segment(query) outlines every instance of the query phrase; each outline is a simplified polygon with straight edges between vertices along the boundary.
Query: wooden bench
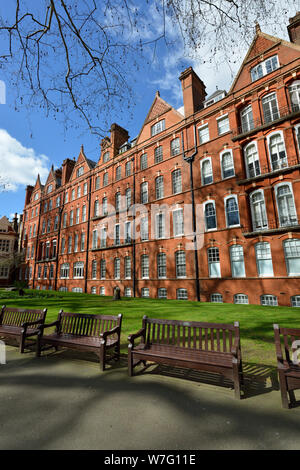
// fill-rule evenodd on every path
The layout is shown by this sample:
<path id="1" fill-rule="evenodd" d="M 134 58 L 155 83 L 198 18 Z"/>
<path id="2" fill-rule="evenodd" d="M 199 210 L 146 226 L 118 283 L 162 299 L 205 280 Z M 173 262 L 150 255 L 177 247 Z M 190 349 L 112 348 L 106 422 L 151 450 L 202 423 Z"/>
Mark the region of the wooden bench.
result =
<path id="1" fill-rule="evenodd" d="M 132 377 L 134 368 L 142 362 L 146 366 L 146 361 L 199 370 L 209 371 L 221 374 L 234 382 L 235 398 L 241 398 L 240 385 L 242 381 L 242 366 L 239 329 L 239 323 L 229 324 L 219 324 L 190 321 L 180 321 L 155 319 L 144 316 L 141 330 L 137 333 L 129 336 L 128 357 L 128 374 Z M 136 338 L 141 338 L 140 344 L 135 345 Z"/>
<path id="2" fill-rule="evenodd" d="M 25 342 L 27 338 L 35 336 L 38 334 L 38 326 L 43 324 L 45 320 L 47 309 L 41 310 L 9 308 L 4 305 L 1 309 L 0 320 L 0 337 L 17 339 L 19 342 L 19 347 L 20 353 L 23 353 L 25 348 Z"/>
<path id="3" fill-rule="evenodd" d="M 300 367 L 296 356 L 297 346 L 300 346 L 300 329 L 290 328 L 280 328 L 278 324 L 274 324 L 275 343 L 277 359 L 277 367 L 281 393 L 282 405 L 285 409 L 296 404 L 296 400 L 293 391 L 300 388 Z M 295 341 L 299 341 L 299 343 L 295 345 Z M 283 345 L 284 355 L 282 352 L 282 347 Z M 289 403 L 288 396 L 290 400 Z"/>
<path id="4" fill-rule="evenodd" d="M 122 313 L 117 316 L 71 313 L 67 313 L 61 310 L 58 315 L 58 320 L 52 323 L 40 325 L 37 344 L 37 356 L 40 357 L 43 345 L 47 345 L 56 349 L 61 346 L 67 348 L 93 352 L 99 357 L 101 371 L 105 369 L 106 355 L 108 349 L 114 349 L 114 358 L 119 359 L 120 355 L 120 338 L 122 318 Z M 55 332 L 44 336 L 44 329 L 55 326 Z"/>

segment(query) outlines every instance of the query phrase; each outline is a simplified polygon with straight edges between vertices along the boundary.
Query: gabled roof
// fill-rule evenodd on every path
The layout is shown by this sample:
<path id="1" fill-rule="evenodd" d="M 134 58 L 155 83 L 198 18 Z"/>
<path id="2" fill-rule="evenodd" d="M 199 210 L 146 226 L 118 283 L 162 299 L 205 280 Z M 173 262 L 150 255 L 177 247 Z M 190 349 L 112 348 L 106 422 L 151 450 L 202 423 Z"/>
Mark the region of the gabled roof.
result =
<path id="1" fill-rule="evenodd" d="M 261 31 L 259 26 L 257 23 L 256 28 L 256 34 L 243 61 L 239 70 L 236 76 L 228 93 L 229 94 L 233 92 L 244 69 L 247 63 L 251 62 L 252 59 L 280 44 L 284 46 L 295 50 L 300 53 L 300 46 L 298 45 L 282 39 L 268 34 Z"/>
<path id="2" fill-rule="evenodd" d="M 6 216 L 2 216 L 4 217 L 0 218 L 0 228 L 1 230 L 5 230 L 8 231 L 8 230 L 13 228 L 13 227 L 11 223 L 7 217 Z"/>
<path id="3" fill-rule="evenodd" d="M 70 180 L 74 179 L 74 175 L 76 178 L 76 172 L 79 166 L 86 164 L 89 170 L 94 169 L 97 164 L 97 162 L 95 162 L 87 158 L 85 154 L 83 145 L 82 145 L 76 162 L 70 176 Z"/>
<path id="4" fill-rule="evenodd" d="M 156 94 L 145 120 L 137 137 L 136 138 L 136 142 L 138 142 L 142 132 L 145 126 L 152 121 L 158 118 L 164 114 L 170 111 L 173 111 L 181 121 L 183 117 L 182 114 L 160 97 L 160 93 L 157 90 Z"/>

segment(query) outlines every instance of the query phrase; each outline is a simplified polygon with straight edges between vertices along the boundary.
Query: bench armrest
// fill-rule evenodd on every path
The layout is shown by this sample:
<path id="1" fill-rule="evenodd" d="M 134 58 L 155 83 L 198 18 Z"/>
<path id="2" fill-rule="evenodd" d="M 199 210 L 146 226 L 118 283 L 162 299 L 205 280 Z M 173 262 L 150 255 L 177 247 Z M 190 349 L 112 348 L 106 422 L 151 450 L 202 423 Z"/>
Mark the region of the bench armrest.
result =
<path id="1" fill-rule="evenodd" d="M 235 340 L 231 350 L 231 353 L 234 357 L 239 358 L 240 354 L 240 338 L 235 338 Z"/>
<path id="2" fill-rule="evenodd" d="M 44 320 L 42 319 L 38 319 L 40 320 L 37 320 L 29 322 L 24 322 L 22 325 L 23 328 L 27 328 L 28 326 L 42 324 Z"/>
<path id="3" fill-rule="evenodd" d="M 58 320 L 55 321 L 51 323 L 47 324 L 44 323 L 39 326 L 38 325 L 39 333 L 39 334 L 43 334 L 44 329 L 47 328 L 51 327 L 56 326 L 57 330 L 60 324 L 60 321 Z"/>
<path id="4" fill-rule="evenodd" d="M 120 326 L 117 326 L 112 329 L 104 332 L 100 334 L 100 338 L 104 340 L 106 343 L 106 338 L 111 335 L 116 334 L 118 334 L 118 337 L 120 337 Z"/>
<path id="5" fill-rule="evenodd" d="M 129 335 L 128 338 L 128 340 L 132 348 L 134 347 L 134 343 L 135 339 L 139 338 L 140 337 L 144 337 L 144 344 L 145 342 L 146 328 L 141 328 L 137 333 Z"/>

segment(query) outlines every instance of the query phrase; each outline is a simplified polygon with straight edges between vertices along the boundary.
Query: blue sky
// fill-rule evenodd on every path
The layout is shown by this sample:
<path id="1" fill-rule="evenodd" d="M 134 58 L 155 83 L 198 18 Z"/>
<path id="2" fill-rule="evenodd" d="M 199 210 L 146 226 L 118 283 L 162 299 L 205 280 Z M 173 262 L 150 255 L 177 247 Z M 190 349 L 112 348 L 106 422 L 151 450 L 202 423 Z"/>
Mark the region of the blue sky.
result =
<path id="1" fill-rule="evenodd" d="M 63 125 L 51 117 L 46 117 L 42 110 L 33 107 L 29 110 L 23 107 L 17 112 L 14 108 L 14 92 L 12 83 L 6 79 L 6 104 L 0 104 L 0 174 L 6 174 L 10 184 L 10 190 L 0 193 L 0 216 L 5 215 L 10 216 L 16 212 L 21 213 L 23 210 L 26 185 L 35 183 L 39 171 L 43 183 L 51 166 L 59 167 L 65 158 L 77 158 L 82 143 L 88 158 L 96 161 L 99 157 L 99 138 L 89 133 L 81 119 L 77 121 L 79 128 L 64 129 Z M 204 50 L 199 51 L 191 57 L 186 57 L 187 51 L 184 52 L 178 33 L 172 24 L 167 24 L 169 38 L 173 39 L 174 45 L 168 49 L 163 41 L 157 43 L 156 54 L 154 58 L 151 48 L 147 51 L 149 63 L 140 62 L 140 69 L 133 76 L 129 74 L 128 79 L 132 84 L 135 95 L 134 105 L 131 111 L 133 118 L 126 114 L 112 116 L 112 122 L 116 122 L 128 130 L 132 139 L 137 135 L 155 96 L 155 92 L 159 90 L 162 98 L 178 109 L 182 104 L 179 76 L 182 70 L 191 65 L 206 85 L 208 94 L 214 93 L 216 87 L 228 90 L 233 79 L 232 72 L 227 65 L 223 65 L 219 70 L 208 64 L 203 64 Z M 158 21 L 157 12 L 149 6 L 147 13 L 151 20 L 144 27 L 144 36 L 151 38 L 160 33 L 161 26 Z M 243 47 L 236 53 L 239 58 L 232 71 L 236 73 L 247 50 L 247 47 Z M 261 29 L 270 34 L 274 34 L 274 27 L 266 25 Z M 286 30 L 282 27 L 280 36 L 287 40 Z M 292 8 L 286 16 L 292 16 L 296 13 Z M 5 79 L 1 76 L 0 68 L 0 81 Z M 34 0 L 28 0 L 28 5 Z"/>

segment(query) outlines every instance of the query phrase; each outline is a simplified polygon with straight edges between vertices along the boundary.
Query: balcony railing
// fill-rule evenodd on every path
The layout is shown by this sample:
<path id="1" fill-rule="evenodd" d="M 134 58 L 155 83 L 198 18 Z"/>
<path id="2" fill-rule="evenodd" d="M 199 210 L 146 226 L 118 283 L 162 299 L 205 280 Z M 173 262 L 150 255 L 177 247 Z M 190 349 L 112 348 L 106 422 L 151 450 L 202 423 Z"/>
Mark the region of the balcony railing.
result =
<path id="1" fill-rule="evenodd" d="M 248 122 L 247 125 L 241 125 L 236 129 L 232 130 L 233 139 L 243 138 L 244 136 L 249 135 L 255 132 L 262 127 L 266 127 L 278 121 L 283 120 L 300 112 L 300 104 L 291 104 L 290 106 L 282 107 L 276 110 L 272 110 L 272 112 L 266 113 L 259 118 Z"/>
<path id="2" fill-rule="evenodd" d="M 260 167 L 260 173 L 258 174 L 249 175 L 248 177 L 244 177 L 243 173 L 237 173 L 236 178 L 237 176 L 237 184 L 242 184 L 248 181 L 258 179 L 262 179 L 267 176 L 273 176 L 293 170 L 294 168 L 298 166 L 300 167 L 300 163 L 297 158 L 289 158 L 282 161 L 278 161 L 278 168 L 272 168 L 267 165 Z M 273 165 L 274 167 L 274 162 Z"/>
<path id="3" fill-rule="evenodd" d="M 280 222 L 274 219 L 268 221 L 267 225 L 259 227 L 258 225 L 256 228 L 252 225 L 254 224 L 248 225 L 242 225 L 242 232 L 244 236 L 258 235 L 262 233 L 279 232 L 283 232 L 289 230 L 296 230 L 294 229 L 300 230 L 300 226 L 298 221 L 295 216 L 284 216 L 280 218 Z"/>

